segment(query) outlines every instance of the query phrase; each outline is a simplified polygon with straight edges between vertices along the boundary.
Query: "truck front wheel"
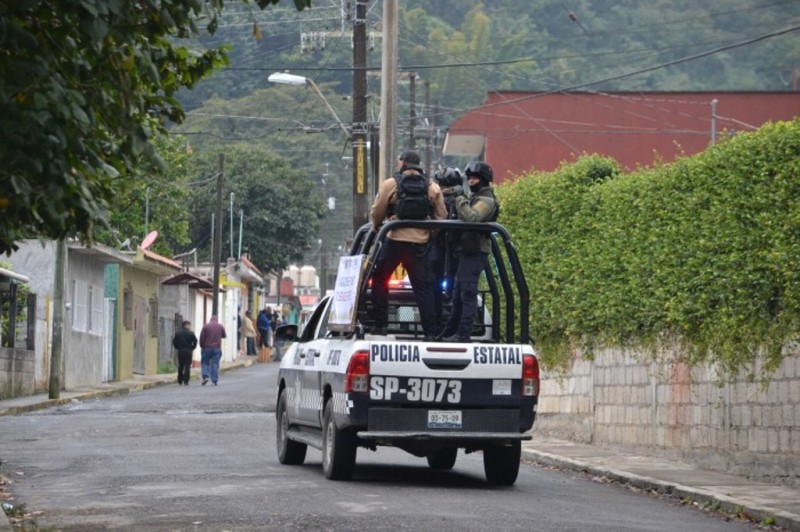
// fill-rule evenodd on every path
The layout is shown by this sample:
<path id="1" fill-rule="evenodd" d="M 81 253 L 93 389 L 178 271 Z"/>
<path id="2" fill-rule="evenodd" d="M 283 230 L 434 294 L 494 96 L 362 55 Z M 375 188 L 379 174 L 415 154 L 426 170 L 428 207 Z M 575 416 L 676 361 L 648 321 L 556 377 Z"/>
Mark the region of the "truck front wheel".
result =
<path id="1" fill-rule="evenodd" d="M 489 484 L 500 486 L 510 486 L 514 484 L 517 478 L 520 466 L 521 452 L 521 441 L 515 441 L 507 444 L 489 446 L 483 449 L 483 456 L 485 476 Z"/>
<path id="2" fill-rule="evenodd" d="M 336 427 L 333 414 L 333 401 L 329 400 L 325 405 L 323 423 L 323 446 L 322 450 L 323 466 L 323 472 L 328 479 L 335 480 L 347 480 L 351 478 L 355 465 L 357 447 L 355 435 L 350 431 L 340 430 Z"/>

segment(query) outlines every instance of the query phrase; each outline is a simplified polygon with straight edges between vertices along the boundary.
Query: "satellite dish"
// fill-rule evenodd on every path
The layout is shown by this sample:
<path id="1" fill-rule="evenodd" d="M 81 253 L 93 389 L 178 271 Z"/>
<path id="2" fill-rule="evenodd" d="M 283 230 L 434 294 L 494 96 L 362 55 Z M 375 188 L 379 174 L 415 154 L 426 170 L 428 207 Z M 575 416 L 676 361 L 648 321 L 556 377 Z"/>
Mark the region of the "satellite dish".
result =
<path id="1" fill-rule="evenodd" d="M 145 249 L 146 249 L 155 241 L 158 236 L 158 231 L 154 230 L 153 230 L 145 237 L 141 245 L 140 244 L 140 248 Z"/>

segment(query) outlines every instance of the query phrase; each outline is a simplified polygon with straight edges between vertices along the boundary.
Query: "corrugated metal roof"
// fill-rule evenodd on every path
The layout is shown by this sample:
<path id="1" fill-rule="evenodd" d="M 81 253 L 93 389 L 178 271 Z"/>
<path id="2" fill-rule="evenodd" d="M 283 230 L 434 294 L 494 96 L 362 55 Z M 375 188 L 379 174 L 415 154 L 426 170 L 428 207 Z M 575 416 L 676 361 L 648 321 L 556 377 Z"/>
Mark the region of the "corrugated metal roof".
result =
<path id="1" fill-rule="evenodd" d="M 533 170 L 549 171 L 586 153 L 596 153 L 612 157 L 628 169 L 652 165 L 658 160 L 669 162 L 679 156 L 699 153 L 710 145 L 713 130 L 719 137 L 739 131 L 753 131 L 769 121 L 791 120 L 800 114 L 800 92 L 603 92 L 540 93 L 502 91 L 488 94 L 483 106 L 469 111 L 450 126 L 446 146 L 468 146 L 477 134 L 485 139 L 485 160 L 493 167 L 496 183 Z M 478 157 L 476 148 L 467 156 Z"/>
<path id="2" fill-rule="evenodd" d="M 213 289 L 213 282 L 207 279 L 200 277 L 188 272 L 182 272 L 168 278 L 161 283 L 165 285 L 173 285 L 188 284 L 191 288 L 200 289 Z"/>
<path id="3" fill-rule="evenodd" d="M 133 262 L 134 267 L 148 271 L 157 275 L 169 275 L 181 270 L 182 268 L 180 264 L 172 259 L 164 257 L 146 249 L 139 247 L 135 258 Z"/>

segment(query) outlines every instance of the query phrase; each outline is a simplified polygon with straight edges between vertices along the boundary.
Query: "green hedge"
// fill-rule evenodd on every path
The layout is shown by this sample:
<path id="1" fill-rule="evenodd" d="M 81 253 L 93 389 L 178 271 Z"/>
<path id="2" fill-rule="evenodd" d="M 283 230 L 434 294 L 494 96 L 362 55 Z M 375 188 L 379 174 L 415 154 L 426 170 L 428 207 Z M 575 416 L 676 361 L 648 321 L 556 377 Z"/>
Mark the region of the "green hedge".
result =
<path id="1" fill-rule="evenodd" d="M 614 160 L 596 155 L 585 156 L 550 173 L 533 173 L 497 188 L 502 202 L 501 220 L 515 237 L 531 291 L 531 327 L 545 366 L 562 366 L 569 361 L 573 347 L 591 351 L 602 346 L 632 347 L 656 354 L 662 345 L 681 346 L 681 354 L 692 363 L 712 361 L 733 372 L 762 356 L 770 371 L 781 361 L 783 347 L 800 332 L 800 120 L 766 125 L 756 132 L 737 134 L 697 155 L 631 173 L 623 173 Z"/>

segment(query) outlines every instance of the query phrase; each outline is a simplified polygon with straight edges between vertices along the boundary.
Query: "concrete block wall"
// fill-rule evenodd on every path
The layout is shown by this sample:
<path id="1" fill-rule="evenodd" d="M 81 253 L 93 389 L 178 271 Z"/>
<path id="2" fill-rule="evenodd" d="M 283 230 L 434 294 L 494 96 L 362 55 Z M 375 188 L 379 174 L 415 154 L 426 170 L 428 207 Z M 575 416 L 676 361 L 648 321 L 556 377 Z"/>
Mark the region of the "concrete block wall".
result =
<path id="1" fill-rule="evenodd" d="M 571 361 L 568 373 L 563 376 L 542 374 L 541 387 L 537 411 L 541 420 L 543 413 L 547 420 L 548 433 L 554 436 L 570 439 L 585 443 L 591 442 L 592 438 L 594 418 L 594 403 L 593 396 L 595 389 L 593 385 L 593 374 L 594 366 L 592 362 L 585 360 L 578 355 Z M 539 420 L 534 428 L 538 430 Z"/>
<path id="2" fill-rule="evenodd" d="M 23 396 L 33 395 L 35 391 L 35 370 L 34 365 L 35 351 L 25 349 L 0 347 L 0 399 L 6 399 Z"/>
<path id="3" fill-rule="evenodd" d="M 553 374 L 543 371 L 537 421 L 534 429 L 539 433 L 583 442 L 626 447 L 651 455 L 688 460 L 704 468 L 735 473 L 760 479 L 800 485 L 800 355 L 793 353 L 787 356 L 778 370 L 764 383 L 750 381 L 744 372 L 725 383 L 714 367 L 702 366 L 691 368 L 682 363 L 658 365 L 639 353 L 609 349 L 596 353 L 593 361 L 576 354 L 565 374 Z M 762 375 L 761 368 L 755 368 L 755 375 Z"/>

